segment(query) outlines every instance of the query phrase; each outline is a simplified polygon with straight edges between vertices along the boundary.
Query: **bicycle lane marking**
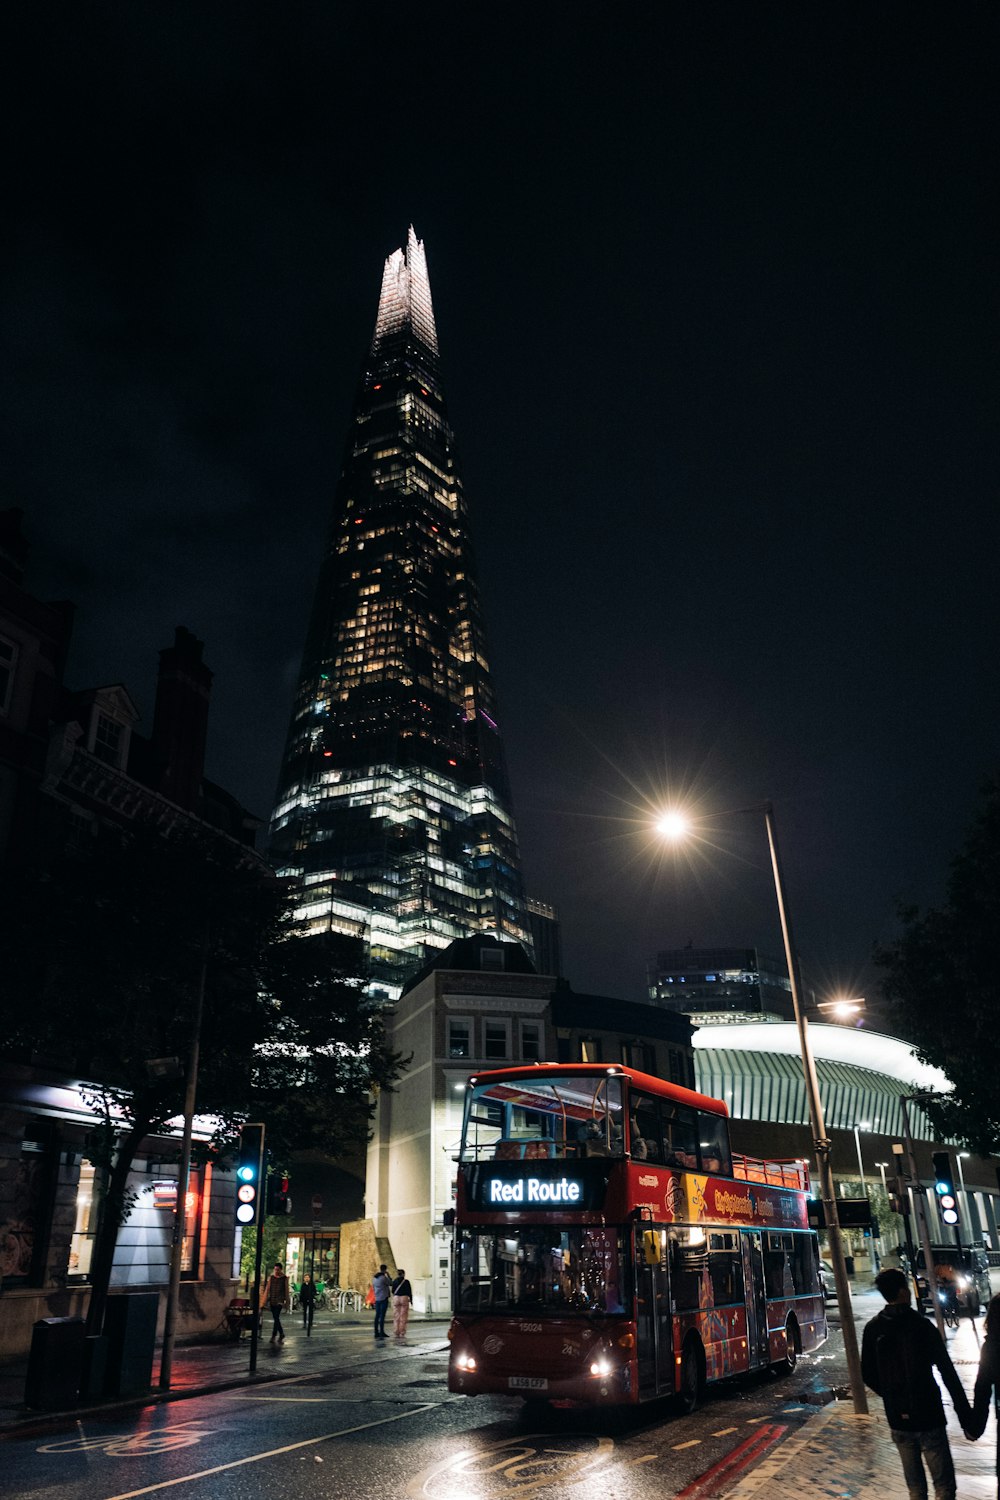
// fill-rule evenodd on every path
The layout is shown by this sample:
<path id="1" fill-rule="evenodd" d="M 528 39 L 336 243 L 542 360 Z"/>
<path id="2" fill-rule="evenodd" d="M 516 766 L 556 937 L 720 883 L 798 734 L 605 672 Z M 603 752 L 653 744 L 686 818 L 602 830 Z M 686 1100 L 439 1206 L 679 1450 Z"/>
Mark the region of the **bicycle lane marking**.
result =
<path id="1" fill-rule="evenodd" d="M 339 1430 L 242 1458 L 112 1496 L 107 1500 L 133 1500 L 138 1497 L 195 1481 L 234 1469 L 338 1438 L 403 1420 L 437 1408 L 438 1403 L 423 1403 L 415 1408 L 389 1417 Z"/>

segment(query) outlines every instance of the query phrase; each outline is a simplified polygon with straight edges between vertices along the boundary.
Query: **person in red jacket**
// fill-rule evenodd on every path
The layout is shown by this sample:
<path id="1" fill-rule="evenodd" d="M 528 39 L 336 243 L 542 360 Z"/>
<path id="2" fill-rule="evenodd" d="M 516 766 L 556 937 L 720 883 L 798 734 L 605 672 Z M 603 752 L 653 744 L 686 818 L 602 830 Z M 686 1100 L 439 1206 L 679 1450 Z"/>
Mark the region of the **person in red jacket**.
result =
<path id="1" fill-rule="evenodd" d="M 909 1283 L 900 1269 L 881 1270 L 874 1283 L 887 1304 L 865 1327 L 862 1342 L 862 1372 L 866 1384 L 882 1398 L 893 1441 L 899 1452 L 909 1500 L 927 1500 L 928 1492 L 924 1464 L 934 1485 L 935 1500 L 956 1500 L 956 1478 L 946 1430 L 944 1408 L 934 1372 L 936 1367 L 953 1402 L 964 1432 L 972 1436 L 974 1415 L 938 1329 L 912 1308 Z"/>

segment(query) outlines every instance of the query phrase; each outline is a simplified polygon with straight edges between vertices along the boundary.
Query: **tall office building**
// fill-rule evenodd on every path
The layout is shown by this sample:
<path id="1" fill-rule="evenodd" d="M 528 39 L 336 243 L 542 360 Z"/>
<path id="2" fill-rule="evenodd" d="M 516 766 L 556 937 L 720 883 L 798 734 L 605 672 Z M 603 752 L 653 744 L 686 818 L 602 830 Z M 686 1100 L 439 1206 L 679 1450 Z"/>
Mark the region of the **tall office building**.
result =
<path id="1" fill-rule="evenodd" d="M 358 391 L 309 628 L 271 827 L 271 855 L 278 872 L 302 878 L 300 913 L 310 933 L 341 932 L 364 937 L 369 947 L 371 991 L 392 998 L 432 949 L 480 932 L 532 947 L 514 822 L 458 463 L 441 384 L 439 353 L 424 248 L 410 227 L 407 243 L 385 262 L 374 335 Z"/>
<path id="2" fill-rule="evenodd" d="M 648 971 L 649 999 L 661 1008 L 686 1015 L 699 1025 L 793 1019 L 794 1013 L 787 969 L 783 962 L 769 957 L 752 948 L 723 948 L 699 949 L 689 948 L 660 951 Z"/>

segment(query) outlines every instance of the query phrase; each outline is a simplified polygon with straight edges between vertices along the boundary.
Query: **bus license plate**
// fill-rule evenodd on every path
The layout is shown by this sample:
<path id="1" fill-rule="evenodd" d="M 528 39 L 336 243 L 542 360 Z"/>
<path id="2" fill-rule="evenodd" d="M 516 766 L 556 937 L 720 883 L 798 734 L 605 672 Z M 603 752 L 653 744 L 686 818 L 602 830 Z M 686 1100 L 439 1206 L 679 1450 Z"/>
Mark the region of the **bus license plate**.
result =
<path id="1" fill-rule="evenodd" d="M 548 1386 L 547 1378 L 538 1377 L 511 1376 L 508 1380 L 509 1389 L 528 1390 L 547 1390 Z"/>

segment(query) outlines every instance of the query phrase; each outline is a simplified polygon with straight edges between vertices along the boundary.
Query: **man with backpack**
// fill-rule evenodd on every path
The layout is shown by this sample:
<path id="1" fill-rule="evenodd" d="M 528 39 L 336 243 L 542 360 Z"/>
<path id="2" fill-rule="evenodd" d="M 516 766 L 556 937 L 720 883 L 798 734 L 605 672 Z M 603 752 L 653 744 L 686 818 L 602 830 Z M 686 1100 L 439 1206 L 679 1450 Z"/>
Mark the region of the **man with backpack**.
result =
<path id="1" fill-rule="evenodd" d="M 385 1322 L 391 1287 L 391 1281 L 384 1262 L 372 1279 L 372 1286 L 374 1294 L 374 1312 L 375 1316 L 374 1337 L 378 1339 L 387 1337 L 385 1330 Z"/>
<path id="2" fill-rule="evenodd" d="M 899 1452 L 909 1500 L 927 1500 L 928 1490 L 924 1464 L 934 1485 L 935 1500 L 956 1500 L 956 1478 L 946 1430 L 944 1408 L 934 1371 L 937 1367 L 967 1437 L 972 1426 L 972 1412 L 960 1380 L 937 1328 L 912 1308 L 909 1282 L 900 1269 L 883 1269 L 874 1280 L 887 1305 L 865 1326 L 862 1342 L 862 1372 L 866 1384 L 882 1398 L 891 1435 Z"/>

